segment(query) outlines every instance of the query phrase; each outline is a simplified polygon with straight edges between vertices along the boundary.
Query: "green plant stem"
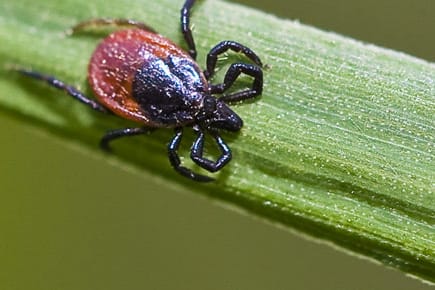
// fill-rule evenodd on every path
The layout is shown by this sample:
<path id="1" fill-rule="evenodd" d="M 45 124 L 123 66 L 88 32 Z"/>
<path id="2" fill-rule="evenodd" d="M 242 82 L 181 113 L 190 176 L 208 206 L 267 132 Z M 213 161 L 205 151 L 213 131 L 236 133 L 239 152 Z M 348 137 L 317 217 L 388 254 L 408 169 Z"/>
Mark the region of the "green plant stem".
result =
<path id="1" fill-rule="evenodd" d="M 199 2 L 193 13 L 194 32 L 199 52 L 199 63 L 203 64 L 207 51 L 220 40 L 233 39 L 252 47 L 266 64 L 264 93 L 257 102 L 235 106 L 235 110 L 244 118 L 245 126 L 239 135 L 223 134 L 233 151 L 234 159 L 217 177 L 217 182 L 201 185 L 177 176 L 170 167 L 166 156 L 165 145 L 173 132 L 162 130 L 144 138 L 127 138 L 116 144 L 116 155 L 127 166 L 151 171 L 166 178 L 168 182 L 233 203 L 253 213 L 378 261 L 429 281 L 435 281 L 435 199 L 433 188 L 435 166 L 433 160 L 434 141 L 435 65 L 397 52 L 369 45 L 236 5 L 212 0 Z M 0 83 L 0 108 L 3 112 L 33 123 L 37 127 L 62 136 L 68 141 L 99 152 L 97 143 L 104 130 L 132 126 L 127 122 L 94 112 L 57 91 L 6 70 L 6 65 L 17 64 L 55 75 L 91 94 L 86 82 L 86 66 L 99 35 L 84 34 L 68 38 L 63 31 L 79 21 L 94 17 L 127 17 L 144 21 L 175 42 L 182 43 L 178 20 L 181 1 L 117 1 L 51 0 L 37 1 L 3 1 L 0 5 L 0 61 L 2 67 Z M 180 152 L 186 156 L 192 137 L 184 140 L 186 145 Z M 185 157 L 186 166 L 193 166 Z"/>

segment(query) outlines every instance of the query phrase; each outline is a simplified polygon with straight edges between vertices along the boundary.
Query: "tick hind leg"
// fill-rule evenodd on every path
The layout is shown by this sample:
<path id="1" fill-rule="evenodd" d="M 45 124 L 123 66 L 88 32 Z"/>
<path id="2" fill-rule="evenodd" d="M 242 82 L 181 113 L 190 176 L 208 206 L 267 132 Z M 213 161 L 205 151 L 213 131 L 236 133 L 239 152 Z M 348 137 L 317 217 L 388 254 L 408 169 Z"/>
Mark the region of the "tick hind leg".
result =
<path id="1" fill-rule="evenodd" d="M 70 34 L 74 34 L 81 31 L 85 30 L 89 28 L 98 28 L 110 26 L 118 28 L 122 27 L 137 28 L 151 32 L 156 33 L 154 29 L 144 23 L 129 19 L 114 19 L 96 18 L 94 19 L 90 19 L 79 23 L 72 27 L 68 32 Z"/>
<path id="2" fill-rule="evenodd" d="M 170 162 L 172 166 L 177 172 L 186 177 L 193 180 L 203 182 L 209 182 L 214 180 L 213 178 L 195 173 L 189 169 L 181 165 L 181 161 L 177 152 L 181 141 L 183 132 L 181 128 L 176 128 L 174 136 L 169 143 L 168 148 L 168 155 Z"/>
<path id="3" fill-rule="evenodd" d="M 140 127 L 137 127 L 133 128 L 127 128 L 112 130 L 107 132 L 102 138 L 100 142 L 100 146 L 103 150 L 108 151 L 110 152 L 111 150 L 109 143 L 114 140 L 122 137 L 133 136 L 144 134 L 145 134 L 154 130 L 153 128 Z"/>
<path id="4" fill-rule="evenodd" d="M 13 69 L 26 76 L 45 82 L 49 85 L 58 89 L 65 91 L 69 95 L 90 107 L 94 110 L 106 113 L 112 113 L 96 101 L 89 98 L 72 86 L 68 85 L 56 78 L 52 76 L 40 73 L 35 71 L 19 68 Z"/>

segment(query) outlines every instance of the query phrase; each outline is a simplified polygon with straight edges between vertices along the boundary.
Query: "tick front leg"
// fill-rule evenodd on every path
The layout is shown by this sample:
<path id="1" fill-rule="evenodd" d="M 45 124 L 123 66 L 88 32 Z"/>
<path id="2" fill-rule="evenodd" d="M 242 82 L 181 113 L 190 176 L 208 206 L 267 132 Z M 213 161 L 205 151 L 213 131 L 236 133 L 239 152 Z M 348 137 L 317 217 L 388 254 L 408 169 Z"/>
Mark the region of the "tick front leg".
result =
<path id="1" fill-rule="evenodd" d="M 140 127 L 138 128 L 127 128 L 112 130 L 107 132 L 102 138 L 100 142 L 100 146 L 103 150 L 107 151 L 111 151 L 111 149 L 109 143 L 114 140 L 122 137 L 139 135 L 141 134 L 145 134 L 154 130 L 153 128 Z"/>
<path id="2" fill-rule="evenodd" d="M 191 57 L 195 60 L 197 55 L 196 47 L 195 44 L 190 26 L 190 11 L 195 2 L 195 0 L 186 0 L 181 10 L 181 29 L 189 49 L 189 53 Z"/>
<path id="3" fill-rule="evenodd" d="M 252 98 L 261 94 L 263 87 L 263 74 L 261 68 L 255 65 L 248 64 L 242 63 L 235 63 L 231 65 L 226 74 L 223 83 L 218 85 L 213 85 L 210 90 L 212 94 L 216 94 L 225 92 L 228 88 L 232 86 L 234 82 L 239 76 L 242 73 L 246 74 L 254 78 L 254 80 L 251 88 L 226 95 L 221 96 L 219 99 L 227 103 L 231 102 L 235 102 L 247 99 Z"/>
<path id="4" fill-rule="evenodd" d="M 186 177 L 193 180 L 203 182 L 209 182 L 215 180 L 207 176 L 202 175 L 194 173 L 189 169 L 181 165 L 181 161 L 179 157 L 177 152 L 181 141 L 183 132 L 181 128 L 176 128 L 174 137 L 171 140 L 168 146 L 168 155 L 170 162 L 172 166 L 177 172 Z"/>
<path id="5" fill-rule="evenodd" d="M 191 157 L 194 162 L 203 168 L 211 172 L 216 172 L 222 168 L 230 161 L 232 157 L 230 149 L 220 136 L 216 133 L 212 134 L 216 141 L 218 145 L 221 152 L 221 155 L 216 162 L 203 157 L 204 137 L 204 132 L 199 132 L 198 136 L 192 147 L 191 152 Z"/>
<path id="6" fill-rule="evenodd" d="M 35 71 L 19 68 L 14 69 L 20 73 L 26 76 L 39 80 L 46 82 L 47 84 L 56 88 L 65 91 L 69 95 L 90 107 L 94 110 L 99 111 L 105 113 L 112 113 L 96 101 L 88 98 L 82 93 L 72 86 L 68 85 L 56 78 L 52 76 L 44 74 Z"/>
<path id="7" fill-rule="evenodd" d="M 151 32 L 156 33 L 154 29 L 144 23 L 129 19 L 114 19 L 96 18 L 94 19 L 90 19 L 79 23 L 74 26 L 69 30 L 68 29 L 68 34 L 74 34 L 81 31 L 85 30 L 89 28 L 98 28 L 102 27 L 111 26 L 119 28 L 122 27 L 137 28 Z"/>
<path id="8" fill-rule="evenodd" d="M 240 52 L 255 63 L 257 65 L 261 67 L 262 63 L 259 57 L 249 48 L 241 44 L 234 41 L 222 41 L 212 48 L 208 54 L 206 63 L 207 67 L 206 71 L 203 72 L 208 80 L 213 76 L 217 61 L 219 55 L 224 53 L 229 50 L 236 52 Z"/>

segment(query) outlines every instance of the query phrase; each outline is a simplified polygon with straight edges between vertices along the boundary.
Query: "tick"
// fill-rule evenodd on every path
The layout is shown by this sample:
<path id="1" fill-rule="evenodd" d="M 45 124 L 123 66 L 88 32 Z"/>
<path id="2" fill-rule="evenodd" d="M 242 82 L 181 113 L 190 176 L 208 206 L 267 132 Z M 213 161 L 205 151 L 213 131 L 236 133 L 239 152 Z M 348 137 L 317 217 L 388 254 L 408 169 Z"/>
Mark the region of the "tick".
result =
<path id="1" fill-rule="evenodd" d="M 93 19 L 79 23 L 71 29 L 73 33 L 91 27 L 114 26 L 120 28 L 106 37 L 95 49 L 88 66 L 88 81 L 97 100 L 89 98 L 73 87 L 52 76 L 28 69 L 17 69 L 21 74 L 43 81 L 56 88 L 64 91 L 74 98 L 97 111 L 113 114 L 139 123 L 140 127 L 126 128 L 108 131 L 101 139 L 100 146 L 107 150 L 111 141 L 122 137 L 144 134 L 156 128 L 174 128 L 175 134 L 168 144 L 168 154 L 171 165 L 180 174 L 193 180 L 205 182 L 214 180 L 210 177 L 196 173 L 182 165 L 178 154 L 178 150 L 183 134 L 182 127 L 191 127 L 197 136 L 191 148 L 190 157 L 199 166 L 210 172 L 216 172 L 225 166 L 232 158 L 231 151 L 219 134 L 221 130 L 236 132 L 242 128 L 244 121 L 228 106 L 232 103 L 256 97 L 262 93 L 263 84 L 262 63 L 259 57 L 249 48 L 235 41 L 222 41 L 210 50 L 206 59 L 206 68 L 203 72 L 196 62 L 197 51 L 190 27 L 190 12 L 195 0 L 186 0 L 181 10 L 181 30 L 188 47 L 187 52 L 143 23 L 125 19 Z M 232 63 L 225 75 L 223 83 L 212 85 L 210 81 L 214 74 L 218 56 L 230 50 L 244 54 L 252 63 Z M 216 142 L 221 153 L 220 157 L 215 161 L 203 157 L 204 138 L 206 134 L 210 135 Z M 254 78 L 252 84 L 249 88 L 225 94 L 242 73 Z"/>

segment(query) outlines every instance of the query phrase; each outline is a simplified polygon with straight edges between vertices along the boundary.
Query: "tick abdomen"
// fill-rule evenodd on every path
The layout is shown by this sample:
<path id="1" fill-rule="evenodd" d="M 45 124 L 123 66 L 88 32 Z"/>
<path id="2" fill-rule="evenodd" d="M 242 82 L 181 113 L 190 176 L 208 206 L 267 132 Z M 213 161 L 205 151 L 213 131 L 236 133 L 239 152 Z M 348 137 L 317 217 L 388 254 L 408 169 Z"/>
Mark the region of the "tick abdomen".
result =
<path id="1" fill-rule="evenodd" d="M 168 69 L 172 65 L 175 72 L 174 77 L 181 78 L 183 73 L 189 73 L 178 70 L 173 58 L 192 60 L 190 56 L 169 40 L 157 34 L 141 29 L 127 29 L 113 32 L 100 43 L 93 54 L 90 63 L 88 80 L 99 102 L 115 114 L 128 119 L 146 124 L 151 127 L 172 127 L 171 124 L 160 122 L 155 115 L 161 108 L 147 110 L 143 106 L 147 107 L 146 95 L 157 99 L 163 95 L 152 95 L 146 91 L 143 95 L 139 92 L 133 93 L 133 82 L 140 83 L 147 79 L 150 83 L 157 80 L 163 76 L 146 75 L 141 72 L 144 68 L 156 66 L 159 62 L 166 62 Z M 196 86 L 200 89 L 198 82 L 204 84 L 205 80 L 197 65 L 192 61 L 189 69 L 191 76 L 195 75 L 191 69 L 198 75 L 193 78 L 200 78 L 192 83 L 186 82 L 185 86 Z M 190 119 L 183 112 L 178 119 Z M 163 103 L 169 103 L 164 99 L 153 104 Z M 167 108 L 169 112 L 175 108 Z M 169 119 L 163 116 L 162 119 Z"/>

